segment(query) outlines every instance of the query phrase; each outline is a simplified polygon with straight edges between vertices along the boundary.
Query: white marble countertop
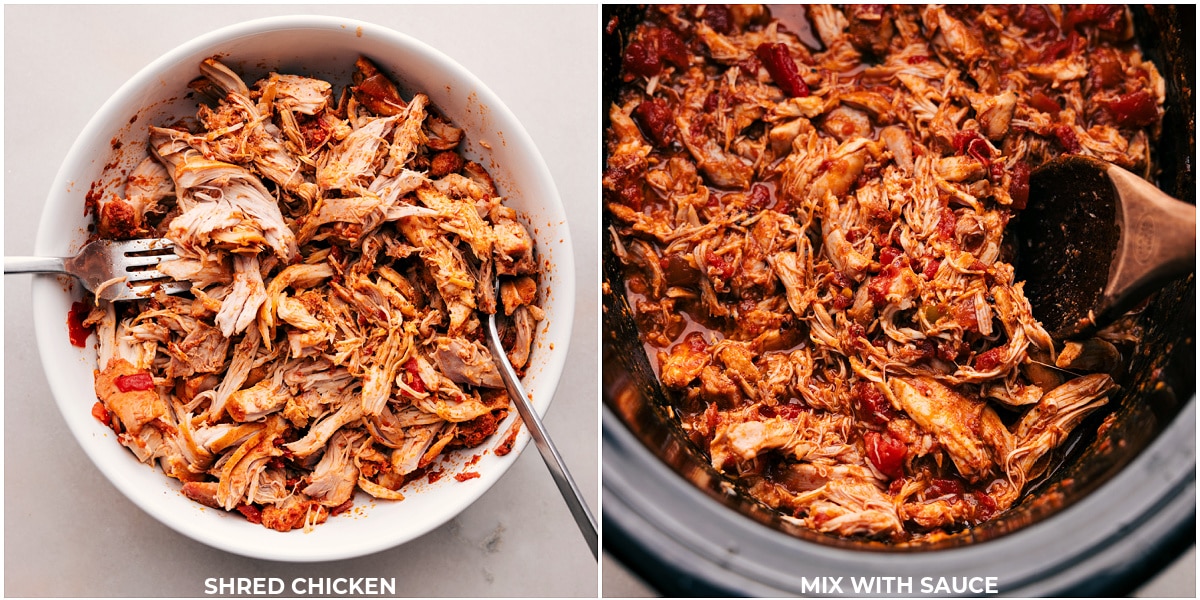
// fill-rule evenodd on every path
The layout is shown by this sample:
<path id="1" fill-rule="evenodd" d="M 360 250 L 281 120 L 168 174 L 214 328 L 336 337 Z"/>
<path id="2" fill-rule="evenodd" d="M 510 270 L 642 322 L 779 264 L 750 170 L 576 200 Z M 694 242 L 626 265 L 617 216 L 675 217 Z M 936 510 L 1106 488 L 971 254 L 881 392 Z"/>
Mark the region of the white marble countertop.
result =
<path id="1" fill-rule="evenodd" d="M 31 255 L 44 198 L 70 145 L 102 103 L 138 70 L 168 50 L 196 36 L 238 21 L 281 14 L 327 14 L 369 21 L 420 38 L 464 65 L 496 92 L 523 123 L 547 162 L 566 206 L 574 245 L 577 285 L 575 322 L 566 371 L 545 421 L 585 497 L 598 517 L 597 270 L 599 152 L 598 129 L 598 9 L 594 6 L 458 7 L 426 6 L 6 6 L 4 12 L 4 254 Z M 353 560 L 312 564 L 291 564 L 247 559 L 204 546 L 160 524 L 121 495 L 91 463 L 69 432 L 54 402 L 33 343 L 29 275 L 4 278 L 4 560 L 5 596 L 203 596 L 205 577 L 394 577 L 401 596 L 512 596 L 595 597 L 598 593 L 597 566 L 532 444 L 503 479 L 466 511 L 435 531 L 396 549 Z"/>

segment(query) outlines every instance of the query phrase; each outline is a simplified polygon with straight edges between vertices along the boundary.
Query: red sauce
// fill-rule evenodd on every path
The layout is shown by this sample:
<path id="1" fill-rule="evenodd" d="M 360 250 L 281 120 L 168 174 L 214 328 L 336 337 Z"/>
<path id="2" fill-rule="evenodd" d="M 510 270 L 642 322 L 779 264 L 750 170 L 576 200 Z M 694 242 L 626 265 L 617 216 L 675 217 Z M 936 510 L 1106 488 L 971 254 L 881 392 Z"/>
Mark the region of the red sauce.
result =
<path id="1" fill-rule="evenodd" d="M 468 480 L 481 477 L 478 472 L 470 471 L 468 472 L 463 472 L 455 475 L 455 479 L 460 482 L 464 482 Z"/>
<path id="2" fill-rule="evenodd" d="M 74 302 L 69 311 L 67 320 L 70 343 L 74 346 L 84 348 L 88 338 L 95 328 L 91 327 L 85 327 L 83 323 L 90 311 L 89 306 L 82 302 Z"/>
<path id="3" fill-rule="evenodd" d="M 427 479 L 430 484 L 435 483 L 443 477 L 445 473 L 443 470 L 437 470 L 435 471 L 431 471 L 427 473 Z"/>

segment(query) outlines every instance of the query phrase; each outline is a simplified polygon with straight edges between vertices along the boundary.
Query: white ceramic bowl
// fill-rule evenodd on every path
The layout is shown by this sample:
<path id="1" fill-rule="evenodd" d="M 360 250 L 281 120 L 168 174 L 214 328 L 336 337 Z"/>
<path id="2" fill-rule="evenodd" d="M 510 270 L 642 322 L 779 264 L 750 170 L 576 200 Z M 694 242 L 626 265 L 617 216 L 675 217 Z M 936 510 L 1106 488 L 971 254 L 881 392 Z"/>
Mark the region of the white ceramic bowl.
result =
<path id="1" fill-rule="evenodd" d="M 508 204 L 519 212 L 533 234 L 543 269 L 542 292 L 547 319 L 540 324 L 524 384 L 542 415 L 549 405 L 565 362 L 574 304 L 573 256 L 564 210 L 547 167 L 522 125 L 486 86 L 449 57 L 411 37 L 367 23 L 335 17 L 293 16 L 262 19 L 226 27 L 188 42 L 145 67 L 108 100 L 76 140 L 52 185 L 37 235 L 36 252 L 44 256 L 70 256 L 83 244 L 90 217 L 83 217 L 84 196 L 90 186 L 117 191 L 123 174 L 145 156 L 147 125 L 162 125 L 196 112 L 196 102 L 186 97 L 187 82 L 199 76 L 197 64 L 214 54 L 251 83 L 272 70 L 324 78 L 335 84 L 335 94 L 349 81 L 355 59 L 365 54 L 397 81 L 405 98 L 420 90 L 466 134 L 462 153 L 487 167 Z M 183 497 L 178 482 L 136 460 L 90 412 L 96 398 L 93 387 L 94 336 L 84 350 L 70 345 L 65 319 L 72 303 L 83 296 L 80 287 L 61 278 L 40 275 L 32 284 L 37 345 L 56 401 L 72 433 L 95 464 L 127 498 L 164 524 L 200 542 L 245 556 L 284 561 L 318 561 L 351 558 L 396 546 L 440 526 L 470 505 L 505 473 L 529 439 L 524 427 L 511 454 L 501 457 L 492 452 L 515 418 L 515 409 L 495 436 L 476 449 L 454 453 L 443 477 L 435 483 L 415 482 L 404 489 L 405 501 L 377 501 L 359 492 L 353 509 L 308 532 L 279 533 L 248 522 L 239 515 L 204 507 Z M 481 476 L 459 483 L 451 475 L 466 468 Z M 481 453 L 476 464 L 464 464 Z"/>

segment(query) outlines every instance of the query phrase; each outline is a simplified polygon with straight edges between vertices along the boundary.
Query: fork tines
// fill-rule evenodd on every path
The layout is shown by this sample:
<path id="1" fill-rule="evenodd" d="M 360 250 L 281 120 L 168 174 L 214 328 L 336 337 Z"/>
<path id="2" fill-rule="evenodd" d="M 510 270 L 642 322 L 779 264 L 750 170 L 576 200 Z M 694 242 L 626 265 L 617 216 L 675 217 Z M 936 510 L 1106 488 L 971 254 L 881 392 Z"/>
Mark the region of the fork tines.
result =
<path id="1" fill-rule="evenodd" d="M 116 274 L 126 276 L 126 281 L 122 285 L 126 288 L 118 293 L 122 297 L 148 297 L 158 289 L 170 294 L 188 291 L 191 286 L 189 282 L 175 280 L 159 271 L 157 267 L 161 262 L 175 259 L 174 244 L 168 239 L 138 239 L 113 243 L 112 251 L 121 256 L 120 265 L 124 268 Z"/>

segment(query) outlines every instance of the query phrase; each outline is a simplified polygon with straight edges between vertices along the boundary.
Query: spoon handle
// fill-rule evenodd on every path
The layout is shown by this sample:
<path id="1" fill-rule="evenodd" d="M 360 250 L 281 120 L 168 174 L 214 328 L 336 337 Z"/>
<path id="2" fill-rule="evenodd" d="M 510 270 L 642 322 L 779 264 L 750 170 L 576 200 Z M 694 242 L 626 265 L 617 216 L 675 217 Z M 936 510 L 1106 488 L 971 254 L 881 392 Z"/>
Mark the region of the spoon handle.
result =
<path id="1" fill-rule="evenodd" d="M 536 446 L 552 475 L 560 493 L 566 502 L 594 557 L 598 558 L 598 536 L 596 522 L 554 444 L 546 432 L 519 379 L 506 357 L 495 321 L 495 314 L 488 315 L 488 345 L 508 392 L 522 420 L 527 427 Z"/>
<path id="2" fill-rule="evenodd" d="M 1109 165 L 1107 173 L 1118 195 L 1121 214 L 1121 241 L 1104 295 L 1103 309 L 1123 311 L 1135 303 L 1154 287 L 1175 277 L 1194 270 L 1196 257 L 1196 207 L 1169 196 L 1147 181 L 1116 165 Z"/>

